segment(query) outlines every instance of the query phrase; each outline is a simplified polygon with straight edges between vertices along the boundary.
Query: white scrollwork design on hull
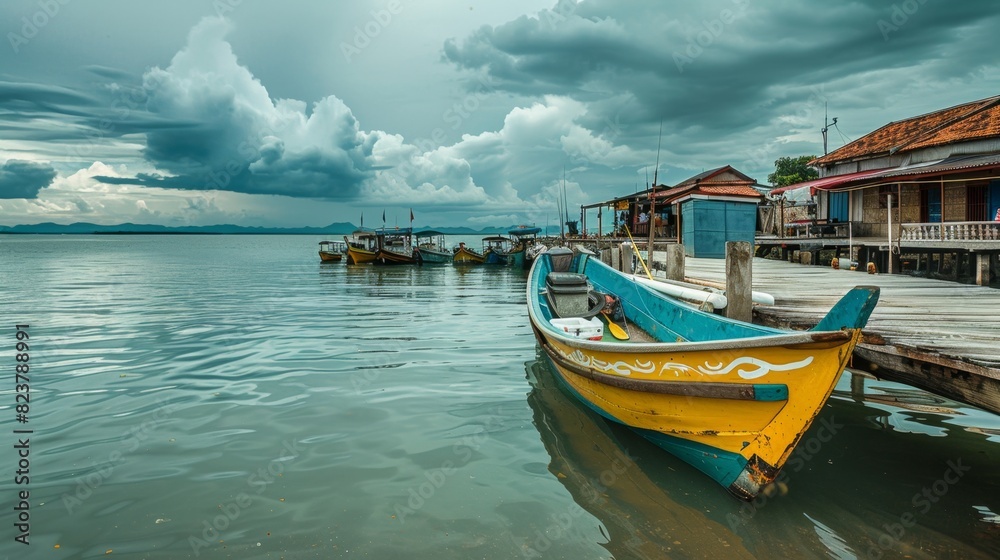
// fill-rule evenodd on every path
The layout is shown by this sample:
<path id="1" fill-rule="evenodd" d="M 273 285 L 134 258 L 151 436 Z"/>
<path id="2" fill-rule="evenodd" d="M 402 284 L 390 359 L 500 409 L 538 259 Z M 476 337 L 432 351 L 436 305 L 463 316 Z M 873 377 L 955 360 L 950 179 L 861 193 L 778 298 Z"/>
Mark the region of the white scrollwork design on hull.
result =
<path id="1" fill-rule="evenodd" d="M 673 362 L 664 363 L 659 369 L 659 375 L 672 371 L 676 377 L 683 373 L 696 373 L 713 376 L 726 375 L 735 369 L 741 378 L 749 380 L 760 378 L 773 371 L 789 371 L 806 367 L 814 361 L 813 355 L 798 361 L 784 364 L 774 364 L 761 359 L 743 356 L 738 358 L 727 364 L 721 363 L 712 365 L 707 362 L 697 368 L 684 364 Z M 577 365 L 606 373 L 612 373 L 623 376 L 630 376 L 634 374 L 652 374 L 658 369 L 653 361 L 634 360 L 630 363 L 622 360 L 612 362 L 601 360 L 577 350 L 569 354 L 557 349 L 561 356 Z"/>

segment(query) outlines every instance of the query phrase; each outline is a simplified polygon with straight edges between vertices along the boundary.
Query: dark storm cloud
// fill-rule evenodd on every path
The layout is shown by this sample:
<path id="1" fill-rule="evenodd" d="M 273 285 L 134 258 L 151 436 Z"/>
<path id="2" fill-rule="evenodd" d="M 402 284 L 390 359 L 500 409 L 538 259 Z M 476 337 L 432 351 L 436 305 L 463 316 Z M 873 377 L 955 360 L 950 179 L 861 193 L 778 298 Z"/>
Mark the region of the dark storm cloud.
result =
<path id="1" fill-rule="evenodd" d="M 444 57 L 461 68 L 487 72 L 498 88 L 523 94 L 567 94 L 583 101 L 609 94 L 630 96 L 636 103 L 604 108 L 606 115 L 616 111 L 625 122 L 646 123 L 664 119 L 665 127 L 698 135 L 761 125 L 787 110 L 788 105 L 817 95 L 810 87 L 861 76 L 890 88 L 899 75 L 885 76 L 882 71 L 914 68 L 913 79 L 932 80 L 967 75 L 970 68 L 996 64 L 993 32 L 1000 22 L 994 2 L 986 0 L 952 3 L 931 0 L 827 2 L 724 0 L 704 3 L 644 1 L 623 4 L 609 0 L 585 0 L 577 4 L 563 0 L 554 9 L 494 27 L 485 27 L 460 41 L 454 39 L 444 44 Z"/>
<path id="2" fill-rule="evenodd" d="M 9 160 L 0 167 L 0 199 L 25 199 L 36 198 L 41 189 L 51 184 L 56 175 L 56 171 L 50 165 L 22 160 Z"/>

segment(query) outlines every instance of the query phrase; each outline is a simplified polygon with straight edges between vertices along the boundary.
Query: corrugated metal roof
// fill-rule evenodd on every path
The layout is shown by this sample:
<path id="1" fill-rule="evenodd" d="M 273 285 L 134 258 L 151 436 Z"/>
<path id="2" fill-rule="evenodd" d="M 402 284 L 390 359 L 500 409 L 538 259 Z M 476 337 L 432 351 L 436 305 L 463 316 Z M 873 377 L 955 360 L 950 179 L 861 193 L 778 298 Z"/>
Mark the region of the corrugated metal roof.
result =
<path id="1" fill-rule="evenodd" d="M 828 165 L 849 160 L 873 157 L 903 151 L 984 138 L 1000 135 L 1000 96 L 995 96 L 899 121 L 890 123 L 826 155 L 813 160 L 809 165 Z"/>
<path id="2" fill-rule="evenodd" d="M 880 170 L 865 171 L 828 177 L 812 180 L 774 189 L 769 194 L 774 195 L 781 194 L 787 191 L 807 188 L 818 189 L 816 188 L 829 189 L 834 188 L 848 182 L 869 178 L 885 171 L 885 169 L 878 169 Z"/>

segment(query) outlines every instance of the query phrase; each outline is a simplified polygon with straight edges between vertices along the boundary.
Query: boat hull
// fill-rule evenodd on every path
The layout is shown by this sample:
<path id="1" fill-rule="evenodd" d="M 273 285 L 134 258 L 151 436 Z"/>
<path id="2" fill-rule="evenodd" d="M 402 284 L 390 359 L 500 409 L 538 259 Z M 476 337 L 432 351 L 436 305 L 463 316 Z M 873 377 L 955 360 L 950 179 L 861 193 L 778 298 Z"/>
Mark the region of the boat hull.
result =
<path id="1" fill-rule="evenodd" d="M 319 251 L 319 255 L 322 262 L 340 262 L 343 258 L 343 254 L 338 252 L 323 251 Z"/>
<path id="2" fill-rule="evenodd" d="M 508 259 L 506 254 L 500 253 L 496 251 L 487 251 L 484 255 L 484 264 L 495 265 L 504 265 L 508 264 Z"/>
<path id="3" fill-rule="evenodd" d="M 547 322 L 551 316 L 544 298 L 539 296 L 552 260 L 542 254 L 533 266 L 528 283 L 529 314 L 536 338 L 556 370 L 559 379 L 576 398 L 605 418 L 629 427 L 647 439 L 704 472 L 741 499 L 750 500 L 773 481 L 832 392 L 861 334 L 859 328 L 833 331 L 793 333 L 732 321 L 703 313 L 633 283 L 601 263 L 591 262 L 577 268 L 598 290 L 620 296 L 627 314 L 657 340 L 649 343 L 593 342 L 567 336 Z M 667 317 L 667 306 L 678 306 L 670 311 L 684 320 L 683 325 L 655 321 L 652 317 Z"/>
<path id="4" fill-rule="evenodd" d="M 438 251 L 424 248 L 420 248 L 419 252 L 423 263 L 427 264 L 429 263 L 433 264 L 450 263 L 453 261 L 454 256 L 452 252 L 448 251 Z"/>
<path id="5" fill-rule="evenodd" d="M 377 251 L 373 264 L 382 265 L 407 265 L 420 264 L 419 252 L 412 255 L 408 255 L 383 249 Z"/>
<path id="6" fill-rule="evenodd" d="M 374 262 L 376 257 L 376 252 L 357 248 L 352 246 L 348 246 L 347 261 L 350 264 L 362 264 Z"/>
<path id="7" fill-rule="evenodd" d="M 461 265 L 472 264 L 484 264 L 484 256 L 473 251 L 461 245 L 455 252 L 453 256 L 453 263 Z"/>

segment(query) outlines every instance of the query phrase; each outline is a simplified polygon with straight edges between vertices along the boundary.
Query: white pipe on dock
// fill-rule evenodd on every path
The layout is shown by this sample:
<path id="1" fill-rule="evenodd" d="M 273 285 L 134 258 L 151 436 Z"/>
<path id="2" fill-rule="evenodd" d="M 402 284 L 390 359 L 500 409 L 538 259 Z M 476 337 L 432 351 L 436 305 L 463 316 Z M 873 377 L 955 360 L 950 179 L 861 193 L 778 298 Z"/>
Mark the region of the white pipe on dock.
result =
<path id="1" fill-rule="evenodd" d="M 702 304 L 706 302 L 710 304 L 716 309 L 721 309 L 726 307 L 728 303 L 726 296 L 717 292 L 710 288 L 706 287 L 690 288 L 676 285 L 659 280 L 654 280 L 644 277 L 632 275 L 631 278 L 635 282 L 670 296 L 695 302 Z"/>

